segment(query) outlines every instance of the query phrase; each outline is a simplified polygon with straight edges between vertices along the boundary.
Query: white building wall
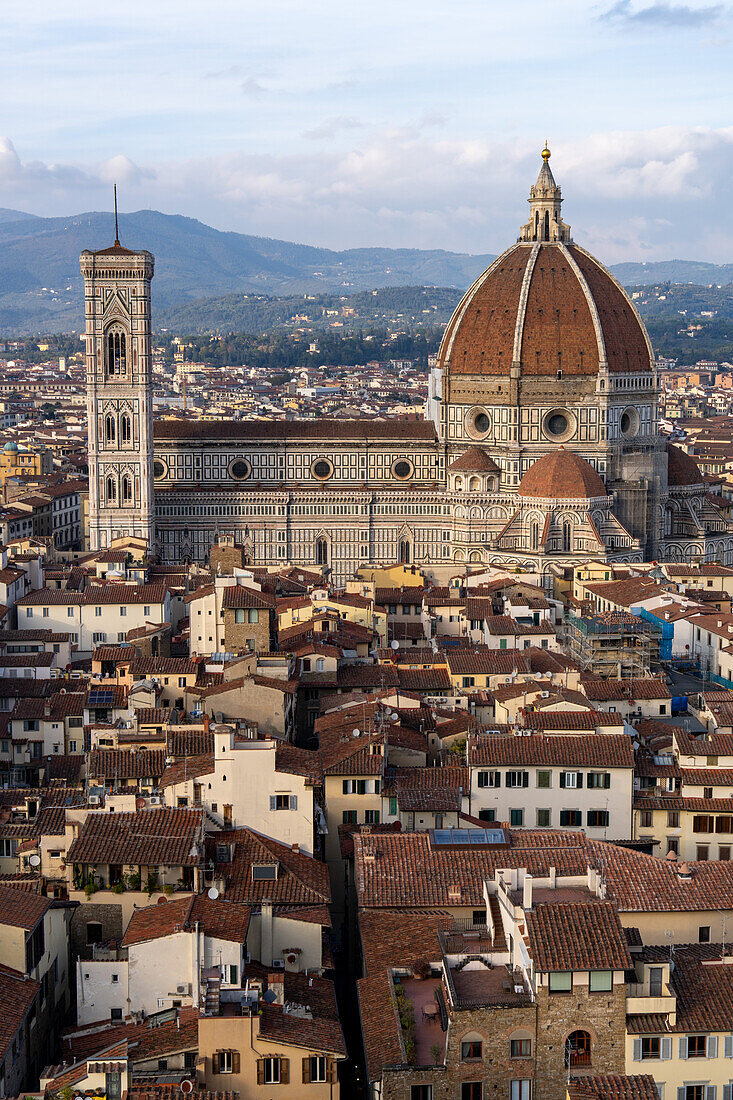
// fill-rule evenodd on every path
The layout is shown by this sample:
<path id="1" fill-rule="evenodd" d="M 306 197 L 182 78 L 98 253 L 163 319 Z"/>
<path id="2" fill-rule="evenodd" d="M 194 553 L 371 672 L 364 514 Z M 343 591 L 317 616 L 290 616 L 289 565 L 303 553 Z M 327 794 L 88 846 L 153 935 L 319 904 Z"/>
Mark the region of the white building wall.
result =
<path id="1" fill-rule="evenodd" d="M 123 1018 L 131 1012 L 129 1000 L 128 960 L 86 960 L 78 959 L 76 967 L 77 1025 L 81 1026 L 92 1023 L 110 1020 L 112 1009 L 120 1009 Z"/>

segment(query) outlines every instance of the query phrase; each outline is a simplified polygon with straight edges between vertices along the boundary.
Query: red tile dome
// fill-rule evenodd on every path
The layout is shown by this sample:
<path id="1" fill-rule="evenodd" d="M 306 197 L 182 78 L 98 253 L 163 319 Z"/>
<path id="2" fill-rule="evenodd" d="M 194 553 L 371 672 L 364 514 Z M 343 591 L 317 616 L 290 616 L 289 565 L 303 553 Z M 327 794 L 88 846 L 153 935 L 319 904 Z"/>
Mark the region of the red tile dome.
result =
<path id="1" fill-rule="evenodd" d="M 668 444 L 668 486 L 695 486 L 704 484 L 703 475 L 694 458 L 676 446 Z"/>
<path id="2" fill-rule="evenodd" d="M 609 496 L 601 477 L 587 461 L 575 453 L 566 451 L 562 446 L 555 451 L 540 458 L 527 470 L 520 483 L 517 491 L 519 496 L 527 498 L 562 499 L 585 499 Z"/>
<path id="3" fill-rule="evenodd" d="M 513 246 L 492 264 L 471 287 L 455 311 L 444 335 L 437 364 L 453 375 L 509 375 L 512 364 L 518 362 L 523 376 L 555 376 L 560 368 L 564 377 L 595 375 L 604 362 L 610 372 L 634 372 L 651 370 L 652 350 L 643 324 L 626 292 L 597 260 L 572 242 L 519 242 Z"/>

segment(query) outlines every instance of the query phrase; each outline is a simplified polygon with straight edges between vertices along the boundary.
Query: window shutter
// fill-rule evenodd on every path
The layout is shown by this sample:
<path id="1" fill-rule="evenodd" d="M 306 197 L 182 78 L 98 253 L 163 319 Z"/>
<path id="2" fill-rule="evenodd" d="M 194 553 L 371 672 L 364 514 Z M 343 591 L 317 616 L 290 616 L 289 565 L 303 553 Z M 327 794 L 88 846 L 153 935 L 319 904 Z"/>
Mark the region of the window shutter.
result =
<path id="1" fill-rule="evenodd" d="M 493 784 L 495 788 L 501 788 L 501 773 L 497 771 L 497 772 L 493 773 L 494 780 L 494 784 Z"/>
<path id="2" fill-rule="evenodd" d="M 527 788 L 529 785 L 529 773 L 525 771 L 522 774 L 522 784 L 523 788 Z"/>
<path id="3" fill-rule="evenodd" d="M 716 1094 L 717 1090 L 715 1085 L 708 1085 L 705 1090 L 706 1096 L 706 1100 L 716 1100 Z"/>
<path id="4" fill-rule="evenodd" d="M 733 1100 L 733 1084 L 728 1084 L 723 1086 L 723 1100 Z"/>
<path id="5" fill-rule="evenodd" d="M 241 1057 L 239 1051 L 232 1051 L 232 1070 L 233 1074 L 239 1074 L 241 1066 Z"/>
<path id="6" fill-rule="evenodd" d="M 733 1034 L 724 1037 L 724 1056 L 727 1058 L 733 1058 Z"/>
<path id="7" fill-rule="evenodd" d="M 559 783 L 560 788 L 566 788 L 566 772 L 560 772 Z"/>
<path id="8" fill-rule="evenodd" d="M 633 1061 L 640 1061 L 642 1058 L 642 1044 L 640 1038 L 635 1038 L 633 1041 Z"/>
<path id="9" fill-rule="evenodd" d="M 679 1040 L 679 1059 L 687 1059 L 687 1036 L 682 1036 Z"/>
<path id="10" fill-rule="evenodd" d="M 280 1084 L 288 1084 L 290 1079 L 289 1076 L 289 1059 L 285 1058 L 280 1058 Z"/>
<path id="11" fill-rule="evenodd" d="M 297 810 L 297 795 L 289 795 L 289 808 L 292 810 Z"/>
<path id="12" fill-rule="evenodd" d="M 257 1084 L 265 1084 L 265 1059 L 260 1058 L 257 1062 Z"/>
<path id="13" fill-rule="evenodd" d="M 610 789 L 610 785 L 611 777 L 610 773 L 604 773 L 604 781 L 603 785 L 604 789 Z"/>
<path id="14" fill-rule="evenodd" d="M 677 1100 L 686 1100 L 686 1086 L 678 1086 L 677 1091 Z"/>
<path id="15" fill-rule="evenodd" d="M 349 788 L 349 781 L 345 779 L 342 782 L 342 791 L 345 795 L 346 794 L 350 793 Z"/>
<path id="16" fill-rule="evenodd" d="M 712 1059 L 717 1058 L 718 1052 L 718 1040 L 717 1036 L 710 1035 L 708 1038 L 706 1046 L 706 1056 Z"/>
<path id="17" fill-rule="evenodd" d="M 272 794 L 269 799 L 270 809 L 272 811 L 276 810 L 276 797 Z"/>
<path id="18" fill-rule="evenodd" d="M 670 1060 L 672 1056 L 672 1038 L 669 1036 L 662 1037 L 660 1046 L 661 1060 Z"/>
<path id="19" fill-rule="evenodd" d="M 305 1056 L 302 1060 L 302 1083 L 306 1084 L 311 1082 L 310 1071 L 310 1058 Z"/>
<path id="20" fill-rule="evenodd" d="M 336 1079 L 336 1061 L 334 1058 L 328 1057 L 326 1061 L 326 1083 L 333 1083 Z"/>
<path id="21" fill-rule="evenodd" d="M 583 774 L 579 772 L 576 775 L 576 789 L 582 789 L 583 785 Z"/>
<path id="22" fill-rule="evenodd" d="M 220 1067 L 219 1054 L 215 1053 L 212 1057 L 212 1074 L 220 1074 Z"/>

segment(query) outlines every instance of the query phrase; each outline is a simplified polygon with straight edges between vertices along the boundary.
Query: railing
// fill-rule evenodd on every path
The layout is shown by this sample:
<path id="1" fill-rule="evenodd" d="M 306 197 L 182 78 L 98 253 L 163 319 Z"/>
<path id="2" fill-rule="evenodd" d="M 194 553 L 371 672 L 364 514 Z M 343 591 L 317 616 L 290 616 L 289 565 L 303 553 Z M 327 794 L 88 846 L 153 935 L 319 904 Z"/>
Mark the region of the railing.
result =
<path id="1" fill-rule="evenodd" d="M 572 1068 L 581 1067 L 587 1067 L 591 1065 L 591 1055 L 590 1051 L 566 1051 L 566 1067 Z"/>

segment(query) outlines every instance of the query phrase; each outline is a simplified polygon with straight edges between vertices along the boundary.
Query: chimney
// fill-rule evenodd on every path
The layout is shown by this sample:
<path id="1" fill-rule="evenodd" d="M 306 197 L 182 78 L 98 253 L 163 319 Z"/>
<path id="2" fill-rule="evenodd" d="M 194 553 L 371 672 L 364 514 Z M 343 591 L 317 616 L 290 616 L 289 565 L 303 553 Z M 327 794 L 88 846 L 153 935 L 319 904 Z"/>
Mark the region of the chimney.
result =
<path id="1" fill-rule="evenodd" d="M 210 719 L 209 714 L 205 713 L 203 718 L 203 722 L 204 732 L 207 733 L 209 732 L 210 723 Z"/>
<path id="2" fill-rule="evenodd" d="M 556 869 L 553 865 L 549 869 L 549 880 L 551 889 L 556 889 Z"/>
<path id="3" fill-rule="evenodd" d="M 275 1000 L 273 1003 L 281 1006 L 284 1005 L 284 972 L 270 972 L 267 977 L 268 985 L 268 991 L 275 994 Z"/>
<path id="4" fill-rule="evenodd" d="M 260 951 L 262 964 L 269 967 L 272 963 L 273 937 L 273 915 L 272 902 L 268 899 L 263 899 L 261 906 L 261 914 L 260 918 L 261 932 L 261 944 Z"/>
<path id="5" fill-rule="evenodd" d="M 300 853 L 300 847 L 298 842 L 295 842 L 291 844 L 291 848 L 292 852 L 296 855 Z"/>
<path id="6" fill-rule="evenodd" d="M 525 912 L 532 909 L 533 888 L 533 877 L 530 872 L 526 871 L 524 876 L 523 889 L 523 908 Z"/>
<path id="7" fill-rule="evenodd" d="M 51 713 L 51 704 L 48 700 L 44 701 L 44 705 L 43 709 L 44 717 L 50 717 Z"/>

